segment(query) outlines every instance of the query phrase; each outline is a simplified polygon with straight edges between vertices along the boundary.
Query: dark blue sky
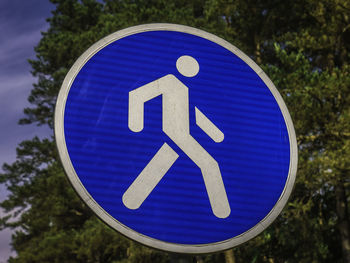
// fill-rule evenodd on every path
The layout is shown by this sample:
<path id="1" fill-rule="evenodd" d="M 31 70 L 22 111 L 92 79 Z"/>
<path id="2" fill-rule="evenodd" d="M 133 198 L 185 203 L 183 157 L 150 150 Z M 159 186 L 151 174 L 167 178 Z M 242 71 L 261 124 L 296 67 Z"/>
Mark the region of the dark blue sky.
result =
<path id="1" fill-rule="evenodd" d="M 18 143 L 26 139 L 30 139 L 36 135 L 43 137 L 51 135 L 50 130 L 32 125 L 21 126 L 17 124 L 19 119 L 23 117 L 23 108 L 28 106 L 27 98 L 32 88 L 32 84 L 37 81 L 30 74 L 31 69 L 27 59 L 35 57 L 34 46 L 36 46 L 41 37 L 40 32 L 47 30 L 48 26 L 46 19 L 52 15 L 50 11 L 54 9 L 54 5 L 47 0 L 0 0 L 0 7 L 0 101 L 1 105 L 0 118 L 0 167 L 4 162 L 11 163 L 15 160 L 16 154 L 16 147 Z M 9 245 L 11 232 L 6 230 L 0 232 L 0 262 L 5 262 L 11 253 Z M 0 185 L 0 200 L 3 200 L 7 194 L 4 186 Z M 0 217 L 4 212 L 0 211 Z"/>

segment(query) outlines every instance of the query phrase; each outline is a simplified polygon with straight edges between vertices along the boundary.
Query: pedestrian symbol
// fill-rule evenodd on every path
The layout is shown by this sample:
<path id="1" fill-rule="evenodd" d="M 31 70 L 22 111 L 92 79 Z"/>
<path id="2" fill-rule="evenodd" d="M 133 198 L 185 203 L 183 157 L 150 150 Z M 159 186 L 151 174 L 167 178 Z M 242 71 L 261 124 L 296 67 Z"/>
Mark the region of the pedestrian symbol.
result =
<path id="1" fill-rule="evenodd" d="M 152 24 L 133 27 L 119 31 L 97 42 L 80 57 L 68 73 L 58 96 L 55 114 L 55 136 L 61 160 L 70 182 L 84 202 L 107 224 L 127 237 L 152 247 L 178 253 L 208 253 L 228 249 L 252 238 L 265 229 L 278 215 L 288 200 L 295 178 L 297 163 L 296 141 L 293 126 L 287 109 L 279 93 L 267 76 L 251 59 L 226 41 L 206 32 L 186 26 L 166 24 Z"/>
<path id="2" fill-rule="evenodd" d="M 189 109 L 188 88 L 178 79 L 173 74 L 169 74 L 134 90 L 129 92 L 129 128 L 135 132 L 140 132 L 143 128 L 144 112 L 144 103 L 158 96 L 162 95 L 163 124 L 162 128 L 165 133 L 201 170 L 213 212 L 218 218 L 226 218 L 230 213 L 230 208 L 220 170 L 218 163 L 190 134 L 189 121 Z M 147 165 L 128 189 L 123 196 L 123 201 L 126 206 L 131 209 L 138 209 L 143 202 L 177 159 L 178 155 L 168 144 L 164 143 L 160 149 Z M 196 107 L 196 121 L 199 127 L 217 142 L 221 142 L 225 135 L 202 113 Z M 199 72 L 199 66 L 197 61 L 191 56 L 181 56 L 176 63 L 176 67 L 181 74 L 187 77 L 194 77 Z"/>

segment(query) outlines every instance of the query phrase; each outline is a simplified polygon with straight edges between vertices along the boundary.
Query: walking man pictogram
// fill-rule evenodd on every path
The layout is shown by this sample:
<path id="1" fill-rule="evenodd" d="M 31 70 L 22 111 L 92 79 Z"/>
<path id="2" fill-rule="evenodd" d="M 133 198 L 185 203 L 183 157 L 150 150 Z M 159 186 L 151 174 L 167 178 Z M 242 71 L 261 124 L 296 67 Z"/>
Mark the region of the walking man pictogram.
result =
<path id="1" fill-rule="evenodd" d="M 162 95 L 162 130 L 201 170 L 212 210 L 215 216 L 219 218 L 224 218 L 228 217 L 231 211 L 218 163 L 190 134 L 189 123 L 189 105 L 188 88 L 178 79 L 173 74 L 169 74 L 129 92 L 129 106 L 128 127 L 134 132 L 139 132 L 143 129 L 144 117 L 144 103 L 158 96 Z M 130 209 L 138 209 L 144 201 L 178 158 L 178 154 L 165 142 L 155 155 L 126 191 L 123 196 L 123 204 Z M 224 134 L 195 106 L 196 124 L 216 142 L 221 142 L 224 138 Z M 187 77 L 195 77 L 199 71 L 199 64 L 192 56 L 180 56 L 176 63 L 176 67 L 181 74 Z"/>

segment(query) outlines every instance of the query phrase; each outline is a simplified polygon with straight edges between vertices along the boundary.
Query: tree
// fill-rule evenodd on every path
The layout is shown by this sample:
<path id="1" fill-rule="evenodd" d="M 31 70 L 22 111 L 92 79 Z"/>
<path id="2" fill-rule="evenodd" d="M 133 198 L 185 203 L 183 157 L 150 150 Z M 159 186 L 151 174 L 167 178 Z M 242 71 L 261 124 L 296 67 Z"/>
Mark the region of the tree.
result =
<path id="1" fill-rule="evenodd" d="M 65 177 L 56 151 L 53 137 L 43 140 L 37 138 L 21 143 L 17 150 L 17 161 L 11 165 L 4 164 L 4 173 L 0 178 L 0 182 L 5 183 L 11 195 L 1 205 L 10 215 L 1 219 L 1 227 L 11 227 L 17 229 L 12 241 L 12 246 L 18 254 L 15 258 L 11 258 L 9 262 L 162 262 L 169 259 L 168 254 L 149 249 L 134 243 L 118 235 L 99 221 L 76 195 Z M 165 1 L 155 1 L 149 6 L 142 2 L 134 4 L 127 1 L 114 2 L 108 1 L 104 5 L 96 1 L 90 0 L 80 1 L 76 0 L 58 1 L 51 1 L 56 5 L 56 9 L 48 20 L 50 27 L 43 35 L 42 39 L 35 49 L 37 55 L 36 59 L 30 61 L 33 69 L 32 74 L 39 79 L 29 97 L 29 101 L 34 107 L 25 109 L 26 117 L 20 120 L 20 124 L 28 124 L 47 125 L 53 129 L 53 114 L 56 96 L 64 78 L 69 69 L 82 52 L 99 39 L 123 27 L 142 21 L 147 22 L 163 11 L 163 17 L 182 16 L 184 21 L 194 18 L 190 11 L 194 8 L 193 2 L 187 5 L 183 2 L 182 10 L 187 13 L 177 15 L 175 6 L 167 5 Z M 139 18 L 132 22 L 133 17 Z M 188 14 L 188 18 L 183 17 Z"/>
<path id="2" fill-rule="evenodd" d="M 323 237 L 324 243 L 324 249 L 329 249 L 328 253 L 337 251 L 328 240 L 338 243 L 342 250 L 344 262 L 350 262 L 349 207 L 349 154 L 349 111 L 350 88 L 349 77 L 349 53 L 350 46 L 348 40 L 350 36 L 349 26 L 350 4 L 346 1 L 308 1 L 305 12 L 310 16 L 310 23 L 299 32 L 289 33 L 283 37 L 287 45 L 285 49 L 277 48 L 279 54 L 280 62 L 276 74 L 285 76 L 284 80 L 276 76 L 277 83 L 284 87 L 294 113 L 297 127 L 299 146 L 301 150 L 301 167 L 299 175 L 303 180 L 298 182 L 304 184 L 306 192 L 294 201 L 296 206 L 303 206 L 305 212 L 317 213 L 318 217 L 320 230 L 327 231 L 328 235 Z"/>
<path id="3" fill-rule="evenodd" d="M 227 252 L 205 256 L 178 258 L 136 244 L 120 236 L 100 222 L 79 199 L 65 177 L 56 152 L 53 137 L 45 139 L 34 138 L 21 143 L 17 149 L 17 160 L 11 165 L 5 164 L 0 180 L 7 185 L 10 195 L 1 205 L 10 215 L 1 219 L 0 226 L 17 228 L 11 244 L 18 255 L 9 262 L 169 262 L 178 260 L 205 262 L 233 262 L 350 262 L 349 239 L 349 208 L 350 102 L 350 70 L 349 66 L 350 32 L 349 26 L 350 6 L 346 0 L 300 0 L 292 1 L 270 0 L 265 1 L 217 0 L 166 1 L 162 0 L 107 0 L 103 3 L 93 0 L 51 0 L 57 7 L 48 21 L 50 26 L 35 49 L 37 58 L 30 61 L 34 75 L 38 80 L 29 97 L 32 107 L 24 110 L 26 116 L 19 123 L 53 126 L 53 114 L 57 93 L 68 70 L 84 50 L 103 37 L 119 29 L 138 24 L 154 22 L 178 23 L 197 27 L 218 35 L 233 43 L 260 64 L 272 79 L 285 99 L 295 125 L 299 150 L 299 168 L 293 196 L 285 209 L 274 224 L 256 238 L 241 246 Z"/>

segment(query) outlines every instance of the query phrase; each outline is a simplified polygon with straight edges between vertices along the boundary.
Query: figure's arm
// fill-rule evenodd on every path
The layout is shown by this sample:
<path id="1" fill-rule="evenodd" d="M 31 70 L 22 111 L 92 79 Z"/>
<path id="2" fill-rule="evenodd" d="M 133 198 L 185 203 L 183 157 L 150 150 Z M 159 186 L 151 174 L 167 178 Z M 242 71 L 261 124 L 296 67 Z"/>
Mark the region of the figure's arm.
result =
<path id="1" fill-rule="evenodd" d="M 144 103 L 162 94 L 158 84 L 159 79 L 138 88 L 129 92 L 129 104 L 128 123 L 129 129 L 135 132 L 139 132 L 143 129 L 144 125 Z"/>
<path id="2" fill-rule="evenodd" d="M 196 123 L 206 134 L 216 142 L 219 143 L 223 141 L 224 139 L 224 135 L 207 117 L 196 107 L 195 106 L 195 111 Z"/>

